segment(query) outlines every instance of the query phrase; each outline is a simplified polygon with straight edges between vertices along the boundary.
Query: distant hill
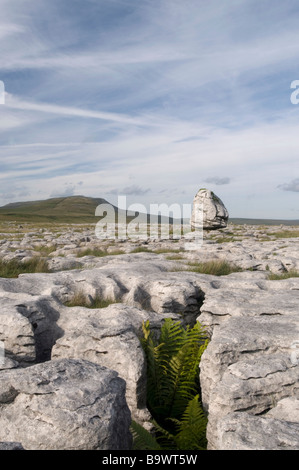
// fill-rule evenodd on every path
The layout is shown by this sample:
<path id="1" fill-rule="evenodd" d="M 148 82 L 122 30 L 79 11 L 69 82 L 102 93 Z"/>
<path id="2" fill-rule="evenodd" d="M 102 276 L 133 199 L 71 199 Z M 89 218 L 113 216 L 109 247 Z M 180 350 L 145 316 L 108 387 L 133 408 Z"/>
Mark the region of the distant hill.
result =
<path id="1" fill-rule="evenodd" d="M 96 198 L 81 196 L 69 196 L 67 197 L 52 198 L 44 200 L 21 202 L 16 202 L 0 207 L 0 221 L 8 221 L 46 223 L 95 223 L 101 219 L 95 216 L 95 212 L 98 205 L 103 204 L 110 204 L 114 208 L 116 215 L 122 214 L 128 223 L 132 220 L 139 214 L 120 210 L 103 198 Z M 158 219 L 165 223 L 168 223 L 168 218 L 163 217 Z M 170 216 L 170 224 L 173 220 Z M 149 214 L 147 217 L 149 223 Z"/>
<path id="2" fill-rule="evenodd" d="M 68 197 L 52 198 L 44 200 L 11 203 L 4 206 L 0 207 L 0 220 L 15 220 L 19 222 L 49 222 L 82 223 L 95 222 L 99 219 L 94 216 L 97 205 L 109 202 L 102 198 L 93 198 L 81 196 L 70 196 Z"/>
<path id="3" fill-rule="evenodd" d="M 261 225 L 270 225 L 274 226 L 278 225 L 295 226 L 299 225 L 299 220 L 295 220 L 273 219 L 261 219 L 239 218 L 229 218 L 229 222 L 234 224 Z"/>

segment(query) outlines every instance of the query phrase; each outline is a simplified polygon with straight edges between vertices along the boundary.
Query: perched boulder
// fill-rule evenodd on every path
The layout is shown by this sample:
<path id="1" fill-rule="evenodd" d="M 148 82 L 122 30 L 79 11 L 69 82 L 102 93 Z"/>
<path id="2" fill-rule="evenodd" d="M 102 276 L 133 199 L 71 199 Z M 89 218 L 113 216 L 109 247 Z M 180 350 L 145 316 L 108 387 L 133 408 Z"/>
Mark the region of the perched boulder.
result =
<path id="1" fill-rule="evenodd" d="M 191 228 L 200 230 L 202 228 L 206 230 L 210 230 L 226 228 L 229 215 L 227 210 L 220 198 L 211 191 L 207 189 L 200 189 L 195 196 L 193 202 L 193 206 L 191 218 Z"/>
<path id="2" fill-rule="evenodd" d="M 0 442 L 21 442 L 25 450 L 126 450 L 131 448 L 131 436 L 130 431 L 131 415 L 125 399 L 125 381 L 119 377 L 117 373 L 102 366 L 83 360 L 64 359 L 55 361 L 49 361 L 29 367 L 2 371 L 0 385 Z"/>

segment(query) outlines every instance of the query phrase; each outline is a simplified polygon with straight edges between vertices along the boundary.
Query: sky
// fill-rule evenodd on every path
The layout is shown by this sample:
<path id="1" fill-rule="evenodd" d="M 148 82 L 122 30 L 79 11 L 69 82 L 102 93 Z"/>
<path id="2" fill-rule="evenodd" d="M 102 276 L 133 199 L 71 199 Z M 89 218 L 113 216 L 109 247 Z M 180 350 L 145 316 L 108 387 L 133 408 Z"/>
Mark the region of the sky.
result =
<path id="1" fill-rule="evenodd" d="M 202 187 L 210 189 L 223 201 L 231 217 L 299 219 L 299 98 L 299 40 L 299 0 L 80 0 L 0 0 L 0 204 L 73 195 L 103 197 L 116 204 L 118 195 L 127 195 L 128 203 L 153 204 L 191 204 L 196 193 Z M 1 95 L 1 83 L 5 90 Z"/>

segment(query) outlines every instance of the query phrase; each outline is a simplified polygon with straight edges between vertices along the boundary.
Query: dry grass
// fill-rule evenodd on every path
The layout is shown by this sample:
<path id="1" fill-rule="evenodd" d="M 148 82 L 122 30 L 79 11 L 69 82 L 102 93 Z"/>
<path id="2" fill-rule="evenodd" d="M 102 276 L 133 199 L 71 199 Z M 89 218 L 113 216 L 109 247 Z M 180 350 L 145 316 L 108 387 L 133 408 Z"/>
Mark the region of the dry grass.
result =
<path id="1" fill-rule="evenodd" d="M 69 307 L 77 307 L 77 306 L 89 308 L 94 309 L 105 308 L 109 306 L 111 304 L 118 303 L 118 301 L 117 300 L 109 299 L 104 299 L 98 296 L 94 298 L 91 297 L 86 295 L 83 291 L 77 291 L 73 296 L 71 300 L 66 302 L 65 305 Z"/>
<path id="2" fill-rule="evenodd" d="M 196 263 L 197 262 L 189 263 L 190 268 L 187 270 L 194 272 L 219 276 L 226 275 L 236 272 L 242 271 L 242 268 L 235 265 L 231 264 L 224 260 L 211 260 L 211 261 Z"/>
<path id="3" fill-rule="evenodd" d="M 15 259 L 8 261 L 0 260 L 0 277 L 7 278 L 17 278 L 19 274 L 30 273 L 45 273 L 50 272 L 48 266 L 47 262 L 44 258 L 40 257 L 35 257 L 30 260 L 23 262 Z"/>
<path id="4" fill-rule="evenodd" d="M 269 280 L 282 280 L 292 278 L 299 277 L 299 272 L 298 272 L 294 270 L 289 270 L 291 271 L 279 274 L 270 273 L 268 277 Z"/>
<path id="5" fill-rule="evenodd" d="M 108 252 L 99 248 L 86 248 L 77 253 L 77 257 L 91 256 L 100 257 L 111 256 L 123 254 L 125 253 L 121 250 L 115 250 L 111 252 Z"/>

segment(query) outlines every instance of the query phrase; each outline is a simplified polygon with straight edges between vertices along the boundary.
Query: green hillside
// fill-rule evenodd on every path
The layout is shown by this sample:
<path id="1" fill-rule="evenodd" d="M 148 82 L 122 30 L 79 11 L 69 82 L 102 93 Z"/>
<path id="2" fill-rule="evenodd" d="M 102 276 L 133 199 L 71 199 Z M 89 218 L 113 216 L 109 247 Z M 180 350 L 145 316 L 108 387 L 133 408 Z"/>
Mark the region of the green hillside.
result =
<path id="1" fill-rule="evenodd" d="M 76 224 L 85 223 L 97 223 L 101 218 L 95 216 L 95 212 L 98 205 L 103 204 L 111 204 L 103 198 L 94 198 L 82 196 L 71 196 L 66 197 L 53 198 L 45 200 L 22 202 L 11 203 L 4 206 L 0 207 L 0 221 L 9 221 L 37 223 L 72 223 Z M 134 213 L 130 211 L 125 211 L 125 217 L 127 223 L 131 221 L 136 217 L 138 213 Z M 169 222 L 163 216 L 156 219 L 162 222 Z M 117 217 L 121 212 L 117 207 L 113 206 Z M 150 216 L 147 214 L 147 221 L 150 222 Z M 170 216 L 170 223 L 173 220 Z"/>
<path id="2" fill-rule="evenodd" d="M 100 219 L 95 217 L 95 212 L 97 205 L 108 202 L 104 199 L 100 198 L 93 198 L 81 196 L 71 196 L 69 197 L 52 198 L 46 200 L 34 201 L 11 203 L 0 208 L 0 220 L 15 220 L 19 222 L 44 222 L 79 223 L 94 223 Z"/>

